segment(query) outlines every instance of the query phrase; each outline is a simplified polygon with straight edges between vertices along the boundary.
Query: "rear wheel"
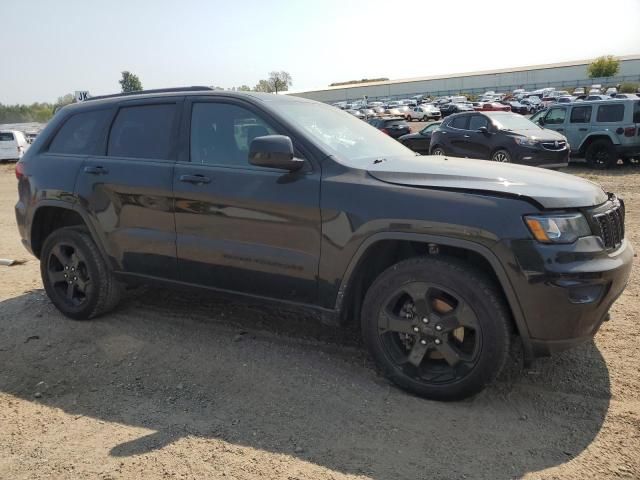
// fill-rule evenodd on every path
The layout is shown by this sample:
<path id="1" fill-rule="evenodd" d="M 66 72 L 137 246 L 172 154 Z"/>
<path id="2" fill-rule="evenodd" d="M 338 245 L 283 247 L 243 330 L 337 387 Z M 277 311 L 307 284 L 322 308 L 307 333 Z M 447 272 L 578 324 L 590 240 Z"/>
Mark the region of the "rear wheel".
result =
<path id="1" fill-rule="evenodd" d="M 511 156 L 508 151 L 504 149 L 500 149 L 493 153 L 492 157 L 490 158 L 494 161 L 504 163 L 511 163 Z"/>
<path id="2" fill-rule="evenodd" d="M 423 116 L 422 118 L 422 122 L 426 122 L 428 121 L 428 117 L 427 116 Z"/>
<path id="3" fill-rule="evenodd" d="M 442 147 L 436 146 L 431 151 L 431 155 L 442 156 L 446 155 L 446 154 Z"/>
<path id="4" fill-rule="evenodd" d="M 54 305 L 67 317 L 78 320 L 85 320 L 101 315 L 114 308 L 119 301 L 122 289 L 107 266 L 100 252 L 88 233 L 76 227 L 56 229 L 45 241 L 40 256 L 41 277 L 47 294 Z"/>
<path id="5" fill-rule="evenodd" d="M 615 148 L 611 142 L 607 140 L 596 140 L 586 149 L 585 157 L 588 165 L 596 169 L 605 169 L 614 165 L 617 161 Z"/>
<path id="6" fill-rule="evenodd" d="M 509 315 L 501 296 L 492 283 L 479 272 L 453 259 L 427 257 L 407 260 L 392 266 L 377 278 L 366 294 L 362 312 L 362 332 L 364 341 L 376 364 L 387 377 L 402 388 L 424 397 L 437 400 L 458 400 L 475 394 L 495 379 L 505 364 L 509 349 Z"/>

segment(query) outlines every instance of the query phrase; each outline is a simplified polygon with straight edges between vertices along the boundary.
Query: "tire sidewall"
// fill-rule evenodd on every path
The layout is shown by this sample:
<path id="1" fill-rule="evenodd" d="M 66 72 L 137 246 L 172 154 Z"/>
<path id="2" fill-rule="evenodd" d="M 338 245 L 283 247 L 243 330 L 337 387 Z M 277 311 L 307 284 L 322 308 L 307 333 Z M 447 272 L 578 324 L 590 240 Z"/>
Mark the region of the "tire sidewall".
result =
<path id="1" fill-rule="evenodd" d="M 509 336 L 505 309 L 497 295 L 486 288 L 477 288 L 485 281 L 460 267 L 452 268 L 451 264 L 427 258 L 420 262 L 409 264 L 402 262 L 385 271 L 374 283 L 367 293 L 362 311 L 361 323 L 363 339 L 373 357 L 376 364 L 390 380 L 405 389 L 424 397 L 439 400 L 455 400 L 464 398 L 476 393 L 489 383 L 494 380 L 504 364 L 508 351 Z M 464 378 L 442 385 L 431 385 L 419 382 L 404 374 L 388 357 L 378 333 L 377 318 L 391 290 L 410 281 L 423 281 L 437 284 L 458 294 L 474 310 L 480 325 L 481 337 L 479 357 L 473 369 Z"/>
<path id="2" fill-rule="evenodd" d="M 99 301 L 100 275 L 100 270 L 90 250 L 86 244 L 88 238 L 78 231 L 70 228 L 63 228 L 51 234 L 45 241 L 41 253 L 41 260 L 40 265 L 42 281 L 46 292 L 52 302 L 65 316 L 77 320 L 83 320 L 91 317 L 93 311 L 95 311 Z M 52 250 L 57 244 L 63 242 L 69 245 L 81 252 L 85 262 L 90 280 L 87 286 L 86 297 L 86 301 L 78 307 L 74 307 L 69 305 L 60 299 L 54 289 L 53 285 L 50 281 L 47 273 L 49 257 Z"/>
<path id="3" fill-rule="evenodd" d="M 510 153 L 505 149 L 498 149 L 492 154 L 491 158 L 492 160 L 497 162 L 498 163 L 512 163 L 512 158 Z M 503 153 L 507 158 L 507 160 L 503 162 L 498 162 L 495 158 L 495 156 L 499 153 Z"/>
<path id="4" fill-rule="evenodd" d="M 596 140 L 588 147 L 586 155 L 586 159 L 589 166 L 595 169 L 605 169 L 610 167 L 614 163 L 615 159 L 615 149 L 612 143 L 604 140 Z M 596 152 L 602 148 L 606 149 L 608 154 L 608 158 L 605 163 L 601 164 L 596 162 L 594 157 Z"/>

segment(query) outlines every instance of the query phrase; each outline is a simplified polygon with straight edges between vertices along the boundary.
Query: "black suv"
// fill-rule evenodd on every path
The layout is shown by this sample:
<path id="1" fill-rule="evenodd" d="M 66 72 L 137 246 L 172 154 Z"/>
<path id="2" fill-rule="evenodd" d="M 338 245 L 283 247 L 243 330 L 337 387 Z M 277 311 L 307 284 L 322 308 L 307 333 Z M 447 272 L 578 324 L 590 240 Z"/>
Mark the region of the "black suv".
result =
<path id="1" fill-rule="evenodd" d="M 390 117 L 386 118 L 373 118 L 367 121 L 368 123 L 391 137 L 397 139 L 402 136 L 411 133 L 411 129 L 410 127 L 404 118 L 394 117 Z"/>
<path id="2" fill-rule="evenodd" d="M 42 280 L 51 302 L 68 317 L 84 321 L 115 308 L 125 285 L 143 282 L 213 290 L 296 304 L 317 312 L 320 319 L 359 324 L 364 341 L 379 368 L 399 386 L 433 399 L 457 399 L 476 393 L 493 380 L 504 365 L 513 335 L 521 338 L 527 360 L 590 340 L 627 284 L 634 252 L 624 235 L 624 202 L 587 180 L 551 171 L 444 157 L 423 158 L 350 114 L 323 104 L 291 96 L 199 90 L 183 90 L 94 99 L 61 109 L 16 166 L 19 196 L 15 211 L 23 244 L 40 260 Z"/>
<path id="3" fill-rule="evenodd" d="M 570 148 L 566 138 L 557 132 L 543 128 L 520 115 L 509 112 L 474 112 L 453 115 L 447 118 L 431 136 L 431 154 L 436 155 L 447 155 L 497 161 L 505 163 L 516 163 L 547 168 L 559 168 L 568 166 Z"/>

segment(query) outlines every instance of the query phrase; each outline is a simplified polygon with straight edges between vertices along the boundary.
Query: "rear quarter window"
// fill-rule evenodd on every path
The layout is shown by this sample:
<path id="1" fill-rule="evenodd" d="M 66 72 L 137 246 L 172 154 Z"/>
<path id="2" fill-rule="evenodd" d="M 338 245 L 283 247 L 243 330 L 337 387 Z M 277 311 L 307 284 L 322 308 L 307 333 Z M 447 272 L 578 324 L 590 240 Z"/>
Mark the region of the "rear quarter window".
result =
<path id="1" fill-rule="evenodd" d="M 9 132 L 1 132 L 0 135 L 0 141 L 12 141 L 14 140 L 14 136 L 13 133 Z"/>
<path id="2" fill-rule="evenodd" d="M 55 135 L 49 146 L 48 150 L 50 153 L 63 154 L 75 154 L 86 155 L 94 153 L 98 142 L 101 138 L 102 133 L 109 116 L 109 110 L 98 110 L 88 112 L 78 113 L 69 117 Z"/>
<path id="3" fill-rule="evenodd" d="M 624 117 L 624 112 L 625 104 L 619 104 L 617 105 L 599 105 L 597 113 L 597 122 L 621 122 Z"/>

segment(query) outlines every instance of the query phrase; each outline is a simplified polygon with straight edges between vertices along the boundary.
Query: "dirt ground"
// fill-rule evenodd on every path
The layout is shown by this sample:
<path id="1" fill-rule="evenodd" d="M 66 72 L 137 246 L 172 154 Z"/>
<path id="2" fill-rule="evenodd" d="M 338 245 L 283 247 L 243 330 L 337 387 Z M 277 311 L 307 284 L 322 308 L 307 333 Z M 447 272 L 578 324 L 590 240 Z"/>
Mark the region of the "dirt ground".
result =
<path id="1" fill-rule="evenodd" d="M 13 214 L 16 192 L 12 164 L 0 168 L 0 258 L 26 259 L 26 264 L 0 269 L 0 479 L 264 478 L 303 479 L 511 479 L 640 478 L 640 267 L 637 259 L 631 282 L 593 343 L 550 359 L 538 360 L 531 369 L 523 370 L 515 355 L 497 384 L 469 401 L 439 404 L 403 393 L 377 375 L 355 338 L 324 328 L 298 312 L 257 305 L 246 305 L 210 294 L 197 296 L 163 290 L 136 290 L 116 312 L 92 322 L 74 322 L 62 317 L 44 296 L 37 263 L 20 244 Z M 627 237 L 640 248 L 640 167 L 624 167 L 603 174 L 572 166 L 567 171 L 593 180 L 625 197 L 628 206 Z"/>

